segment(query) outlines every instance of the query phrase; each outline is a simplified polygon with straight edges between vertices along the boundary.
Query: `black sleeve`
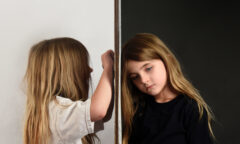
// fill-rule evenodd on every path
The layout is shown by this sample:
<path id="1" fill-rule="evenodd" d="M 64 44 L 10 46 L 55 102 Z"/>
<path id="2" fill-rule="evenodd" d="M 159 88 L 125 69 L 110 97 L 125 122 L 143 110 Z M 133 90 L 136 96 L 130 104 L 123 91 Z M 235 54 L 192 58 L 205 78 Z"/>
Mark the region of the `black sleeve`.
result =
<path id="1" fill-rule="evenodd" d="M 202 118 L 199 121 L 199 113 L 198 108 L 196 104 L 196 102 L 193 107 L 188 111 L 189 116 L 188 119 L 187 138 L 188 144 L 213 144 L 213 142 L 210 136 L 210 134 L 208 126 L 208 122 L 206 110 L 204 110 Z"/>

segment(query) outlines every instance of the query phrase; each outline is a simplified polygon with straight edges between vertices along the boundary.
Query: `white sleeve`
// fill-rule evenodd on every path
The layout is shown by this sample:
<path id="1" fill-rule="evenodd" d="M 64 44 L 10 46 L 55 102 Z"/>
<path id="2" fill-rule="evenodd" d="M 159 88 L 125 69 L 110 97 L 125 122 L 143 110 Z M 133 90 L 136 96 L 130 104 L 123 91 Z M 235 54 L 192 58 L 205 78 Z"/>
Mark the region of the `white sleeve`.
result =
<path id="1" fill-rule="evenodd" d="M 91 99 L 89 99 L 85 101 L 67 102 L 68 107 L 62 107 L 58 112 L 56 120 L 56 129 L 60 137 L 64 142 L 69 143 L 75 141 L 81 141 L 81 138 L 88 134 L 93 133 L 94 131 L 94 122 L 91 122 L 90 113 L 90 109 Z"/>

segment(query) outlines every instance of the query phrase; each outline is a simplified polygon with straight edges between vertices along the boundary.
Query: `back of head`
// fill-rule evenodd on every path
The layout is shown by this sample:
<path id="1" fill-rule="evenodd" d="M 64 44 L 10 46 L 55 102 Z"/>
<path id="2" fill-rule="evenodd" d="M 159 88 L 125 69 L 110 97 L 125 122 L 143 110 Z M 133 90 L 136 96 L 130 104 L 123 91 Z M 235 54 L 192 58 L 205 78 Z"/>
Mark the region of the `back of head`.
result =
<path id="1" fill-rule="evenodd" d="M 86 49 L 83 44 L 78 41 L 71 38 L 54 38 L 56 39 L 45 40 L 38 43 L 31 48 L 29 55 L 27 70 L 25 75 L 25 79 L 27 83 L 27 98 L 26 117 L 26 121 L 24 133 L 24 144 L 33 143 L 37 144 L 40 143 L 45 143 L 49 136 L 50 132 L 48 122 L 48 105 L 50 101 L 54 99 L 58 95 L 69 98 L 74 101 L 77 100 L 81 100 L 85 101 L 88 97 L 88 92 L 90 76 L 90 69 L 88 64 L 89 58 L 88 53 Z"/>
<path id="2" fill-rule="evenodd" d="M 35 95 L 43 96 L 47 94 L 52 96 L 59 95 L 69 98 L 73 100 L 86 100 L 88 92 L 88 83 L 90 76 L 90 69 L 88 64 L 89 58 L 88 52 L 84 46 L 78 41 L 71 38 L 54 38 L 56 39 L 45 40 L 40 42 L 32 47 L 30 51 L 27 70 L 25 77 L 29 88 L 31 87 L 31 93 Z"/>

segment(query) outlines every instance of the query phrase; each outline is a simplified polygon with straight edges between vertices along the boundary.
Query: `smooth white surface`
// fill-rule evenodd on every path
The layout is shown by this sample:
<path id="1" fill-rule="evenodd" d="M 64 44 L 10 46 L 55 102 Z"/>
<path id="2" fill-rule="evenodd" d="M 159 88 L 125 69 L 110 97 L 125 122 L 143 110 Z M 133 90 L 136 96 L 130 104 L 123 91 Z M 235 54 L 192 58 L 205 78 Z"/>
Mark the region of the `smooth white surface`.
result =
<path id="1" fill-rule="evenodd" d="M 22 142 L 23 117 L 25 105 L 25 96 L 21 84 L 26 69 L 28 53 L 31 46 L 40 40 L 57 37 L 72 37 L 82 42 L 87 48 L 90 54 L 91 64 L 94 70 L 92 74 L 93 90 L 94 90 L 102 72 L 101 63 L 101 53 L 108 49 L 114 49 L 114 0 L 34 0 L 1 0 L 0 3 L 0 82 L 0 96 L 1 100 L 0 111 L 1 118 L 0 127 L 0 144 L 21 144 Z M 104 124 L 104 131 L 99 132 L 97 133 L 101 140 L 102 144 L 114 144 L 114 122 L 113 117 L 110 121 Z"/>

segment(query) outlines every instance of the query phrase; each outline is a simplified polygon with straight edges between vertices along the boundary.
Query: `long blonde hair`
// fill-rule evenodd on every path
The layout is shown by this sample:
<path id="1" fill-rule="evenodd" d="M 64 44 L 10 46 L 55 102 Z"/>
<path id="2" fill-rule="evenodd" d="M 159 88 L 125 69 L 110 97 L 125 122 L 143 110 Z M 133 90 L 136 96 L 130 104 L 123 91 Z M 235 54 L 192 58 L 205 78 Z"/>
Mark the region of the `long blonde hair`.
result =
<path id="1" fill-rule="evenodd" d="M 73 101 L 80 100 L 85 101 L 88 97 L 89 83 L 91 79 L 90 77 L 89 56 L 86 47 L 78 41 L 74 39 L 70 38 L 54 38 L 56 39 L 44 40 L 38 43 L 31 48 L 29 55 L 28 64 L 25 76 L 25 80 L 27 85 L 27 97 L 25 117 L 24 136 L 24 144 L 47 144 L 51 134 L 49 123 L 48 106 L 50 101 L 55 100 L 57 95 L 71 99 Z M 84 144 L 89 144 L 94 143 L 94 139 L 95 135 L 91 134 L 86 136 L 82 139 Z"/>
<path id="2" fill-rule="evenodd" d="M 127 65 L 129 60 L 142 61 L 150 60 L 155 59 L 160 59 L 164 62 L 168 75 L 168 84 L 172 90 L 180 94 L 184 94 L 193 99 L 197 102 L 199 110 L 200 115 L 199 119 L 202 119 L 204 108 L 207 114 L 208 120 L 208 125 L 210 133 L 214 137 L 212 129 L 211 122 L 214 118 L 214 117 L 209 107 L 200 95 L 197 89 L 195 89 L 193 85 L 185 78 L 182 72 L 180 65 L 178 61 L 174 55 L 164 43 L 156 36 L 152 34 L 144 33 L 139 33 L 132 38 L 123 46 L 122 53 L 122 85 L 122 102 L 123 128 L 123 144 L 127 144 L 129 137 L 131 134 L 131 130 L 133 117 L 136 111 L 139 104 L 141 104 L 141 96 L 136 96 L 136 91 L 140 93 L 133 85 L 128 77 Z"/>

